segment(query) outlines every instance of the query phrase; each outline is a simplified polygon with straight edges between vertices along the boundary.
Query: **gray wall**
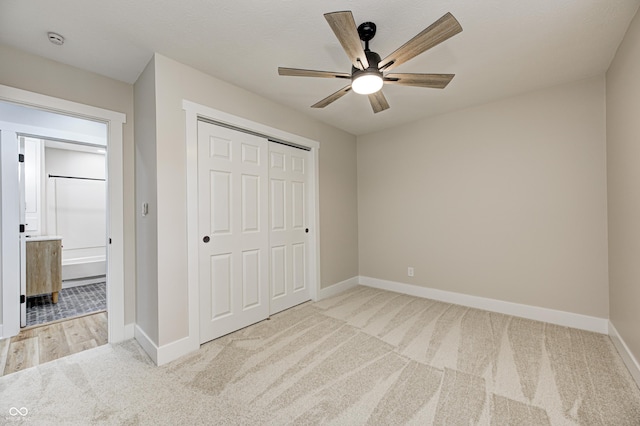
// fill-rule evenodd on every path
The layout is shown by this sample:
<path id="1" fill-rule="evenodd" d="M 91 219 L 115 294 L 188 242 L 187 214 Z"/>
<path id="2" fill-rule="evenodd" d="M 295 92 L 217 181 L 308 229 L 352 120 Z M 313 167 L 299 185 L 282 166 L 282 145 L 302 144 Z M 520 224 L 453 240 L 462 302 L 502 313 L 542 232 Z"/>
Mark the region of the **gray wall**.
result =
<path id="1" fill-rule="evenodd" d="M 157 245 L 158 234 L 157 219 L 157 193 L 156 180 L 157 176 L 156 157 L 156 126 L 155 63 L 153 58 L 146 67 L 136 82 L 134 88 L 136 125 L 135 126 L 135 168 L 136 207 L 136 256 L 138 264 L 136 271 L 137 286 L 136 291 L 136 325 L 153 341 L 157 344 L 158 340 L 158 292 Z M 147 216 L 142 216 L 142 203 L 148 203 L 149 207 Z"/>
<path id="2" fill-rule="evenodd" d="M 186 185 L 185 116 L 181 103 L 185 99 L 320 142 L 319 158 L 320 200 L 321 286 L 325 287 L 358 275 L 356 152 L 355 137 L 272 102 L 245 90 L 221 81 L 156 53 L 155 58 L 156 134 L 157 256 L 152 267 L 157 268 L 158 326 L 158 339 L 156 343 L 161 346 L 188 336 L 188 317 L 186 213 Z M 142 313 L 138 311 L 138 317 L 143 322 Z M 146 297 L 140 291 L 138 297 Z M 139 240 L 137 244 L 148 244 Z"/>
<path id="3" fill-rule="evenodd" d="M 358 138 L 359 259 L 360 275 L 460 293 L 604 318 L 608 318 L 607 232 L 605 130 L 605 80 L 601 77 L 550 88 L 431 118 Z M 414 278 L 407 277 L 407 266 L 415 267 Z"/>
<path id="4" fill-rule="evenodd" d="M 133 107 L 133 86 L 122 82 L 10 48 L 0 44 L 0 84 L 51 96 L 115 111 L 126 114 L 127 121 L 123 129 L 124 208 L 124 256 L 125 324 L 133 323 L 135 319 L 135 269 L 136 265 L 135 252 L 134 180 Z"/>
<path id="5" fill-rule="evenodd" d="M 609 254 L 610 320 L 629 348 L 636 360 L 640 360 L 640 190 L 640 122 L 638 118 L 640 107 L 640 16 L 636 14 L 614 59 L 606 75 L 607 81 L 607 170 L 608 192 Z"/>
<path id="6" fill-rule="evenodd" d="M 134 201 L 133 86 L 0 45 L 0 83 L 128 114 L 124 129 L 125 247 L 125 323 L 136 322 L 159 345 L 186 336 L 186 216 L 184 154 L 184 118 L 180 102 L 187 99 L 321 142 L 320 159 L 321 287 L 361 275 L 607 318 L 608 314 L 636 357 L 640 357 L 640 314 L 634 301 L 640 300 L 640 267 L 634 256 L 640 248 L 640 199 L 635 190 L 640 179 L 638 166 L 640 125 L 634 114 L 640 109 L 639 63 L 633 59 L 640 55 L 640 24 L 635 17 L 606 76 L 606 96 L 602 77 L 555 87 L 424 120 L 398 128 L 356 138 L 317 121 L 157 54 L 136 85 L 136 112 L 140 114 L 137 151 L 138 197 L 154 205 L 137 234 L 147 257 L 141 264 L 139 293 L 148 300 L 135 302 L 136 258 L 135 225 L 138 203 Z M 416 267 L 415 278 L 406 277 L 406 266 Z"/>

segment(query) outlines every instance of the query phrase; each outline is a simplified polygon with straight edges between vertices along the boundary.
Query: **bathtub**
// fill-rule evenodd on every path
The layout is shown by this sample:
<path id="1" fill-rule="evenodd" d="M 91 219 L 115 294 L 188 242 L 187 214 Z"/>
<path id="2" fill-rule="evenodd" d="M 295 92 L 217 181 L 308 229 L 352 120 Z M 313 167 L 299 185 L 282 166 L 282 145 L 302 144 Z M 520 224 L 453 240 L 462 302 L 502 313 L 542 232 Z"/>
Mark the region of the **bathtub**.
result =
<path id="1" fill-rule="evenodd" d="M 75 286 L 88 284 L 94 282 L 104 282 L 106 274 L 106 255 L 98 255 L 94 256 L 76 257 L 62 260 L 62 272 L 63 288 L 66 288 Z"/>

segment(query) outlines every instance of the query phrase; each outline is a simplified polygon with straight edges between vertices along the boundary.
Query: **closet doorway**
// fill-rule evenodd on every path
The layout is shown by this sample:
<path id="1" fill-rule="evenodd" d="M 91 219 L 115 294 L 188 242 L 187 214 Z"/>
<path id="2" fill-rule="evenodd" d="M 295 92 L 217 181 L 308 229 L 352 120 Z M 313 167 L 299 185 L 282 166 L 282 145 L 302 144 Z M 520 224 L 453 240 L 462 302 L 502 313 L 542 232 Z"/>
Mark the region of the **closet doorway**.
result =
<path id="1" fill-rule="evenodd" d="M 315 260 L 309 256 L 310 227 L 308 213 L 312 203 L 308 196 L 310 153 L 307 147 L 296 147 L 239 129 L 199 121 L 198 126 L 198 159 L 199 227 L 202 238 L 199 251 L 200 285 L 200 342 L 203 343 L 263 320 L 276 313 L 310 300 L 310 266 Z"/>
<path id="2" fill-rule="evenodd" d="M 316 298 L 319 284 L 319 263 L 318 142 L 199 105 L 184 100 L 187 119 L 187 186 L 188 218 L 188 240 L 189 250 L 190 334 L 191 342 L 200 344 L 252 323 L 266 319 L 272 314 Z"/>

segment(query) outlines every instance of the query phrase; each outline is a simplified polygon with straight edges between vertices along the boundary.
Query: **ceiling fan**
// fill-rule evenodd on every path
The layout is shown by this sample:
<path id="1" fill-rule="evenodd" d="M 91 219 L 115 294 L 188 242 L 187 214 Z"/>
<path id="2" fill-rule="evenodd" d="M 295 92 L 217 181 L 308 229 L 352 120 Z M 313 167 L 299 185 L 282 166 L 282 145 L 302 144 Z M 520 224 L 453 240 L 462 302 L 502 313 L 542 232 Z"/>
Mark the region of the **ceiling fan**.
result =
<path id="1" fill-rule="evenodd" d="M 378 54 L 369 49 L 369 41 L 376 35 L 376 25 L 371 22 L 366 22 L 357 27 L 351 11 L 343 11 L 323 14 L 352 63 L 351 73 L 346 73 L 279 67 L 278 74 L 284 76 L 312 77 L 346 79 L 351 83 L 311 106 L 313 108 L 323 108 L 342 97 L 351 90 L 357 93 L 367 95 L 375 113 L 388 109 L 389 105 L 381 90 L 383 84 L 391 84 L 444 89 L 452 79 L 454 74 L 387 73 L 392 69 L 461 32 L 463 28 L 450 12 L 446 14 L 382 60 Z M 365 45 L 364 50 L 360 41 L 364 41 Z"/>

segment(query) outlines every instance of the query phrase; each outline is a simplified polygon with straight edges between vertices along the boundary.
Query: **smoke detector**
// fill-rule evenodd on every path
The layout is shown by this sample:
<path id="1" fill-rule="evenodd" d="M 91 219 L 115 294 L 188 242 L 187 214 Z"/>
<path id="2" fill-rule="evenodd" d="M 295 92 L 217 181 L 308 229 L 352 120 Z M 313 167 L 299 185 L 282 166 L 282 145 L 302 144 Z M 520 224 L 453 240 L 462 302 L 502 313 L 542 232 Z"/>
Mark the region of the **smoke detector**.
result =
<path id="1" fill-rule="evenodd" d="M 57 33 L 53 32 L 48 32 L 48 38 L 50 42 L 56 45 L 63 45 L 65 40 L 63 36 Z"/>

